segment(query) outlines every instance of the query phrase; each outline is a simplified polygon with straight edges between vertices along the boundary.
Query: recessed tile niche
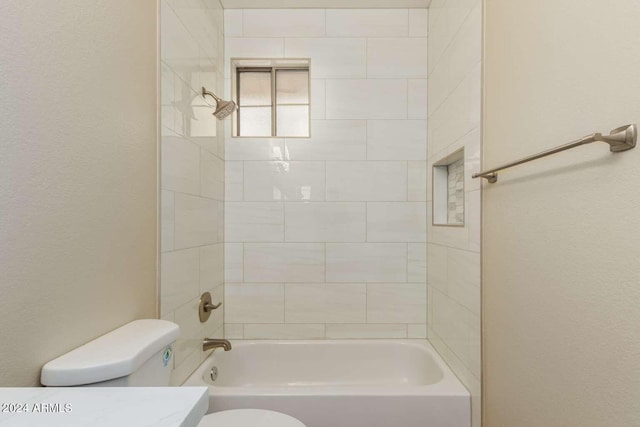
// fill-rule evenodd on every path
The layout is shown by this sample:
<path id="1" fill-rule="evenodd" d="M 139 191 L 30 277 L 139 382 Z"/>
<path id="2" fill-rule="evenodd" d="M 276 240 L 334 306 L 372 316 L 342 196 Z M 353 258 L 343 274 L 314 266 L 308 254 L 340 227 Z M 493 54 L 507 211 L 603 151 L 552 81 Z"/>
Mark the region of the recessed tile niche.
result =
<path id="1" fill-rule="evenodd" d="M 433 188 L 433 225 L 448 226 L 464 226 L 464 149 L 462 149 L 434 163 L 432 172 L 433 176 L 432 182 Z"/>

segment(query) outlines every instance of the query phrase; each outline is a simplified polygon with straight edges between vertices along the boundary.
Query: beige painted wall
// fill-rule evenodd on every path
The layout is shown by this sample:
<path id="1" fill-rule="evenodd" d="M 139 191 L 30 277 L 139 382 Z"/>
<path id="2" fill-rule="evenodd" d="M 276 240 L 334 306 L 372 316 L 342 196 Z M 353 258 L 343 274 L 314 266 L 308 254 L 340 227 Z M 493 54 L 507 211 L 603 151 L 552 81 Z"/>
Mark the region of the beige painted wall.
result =
<path id="1" fill-rule="evenodd" d="M 610 154 L 606 145 L 601 144 L 580 148 L 516 168 L 501 175 L 498 184 L 484 186 L 483 273 L 485 427 L 552 426 L 640 426 L 640 194 L 640 148 L 621 154 Z M 618 125 L 640 122 L 640 26 L 640 1 L 620 0 L 614 2 L 567 0 L 486 0 L 484 165 L 490 167 L 598 131 L 605 132 Z"/>
<path id="2" fill-rule="evenodd" d="M 0 205 L 0 361 L 0 386 L 37 386 L 41 364 L 133 319 L 156 316 L 157 115 L 156 76 L 157 72 L 156 1 L 98 0 L 73 0 L 55 1 L 13 0 L 0 3 Z"/>

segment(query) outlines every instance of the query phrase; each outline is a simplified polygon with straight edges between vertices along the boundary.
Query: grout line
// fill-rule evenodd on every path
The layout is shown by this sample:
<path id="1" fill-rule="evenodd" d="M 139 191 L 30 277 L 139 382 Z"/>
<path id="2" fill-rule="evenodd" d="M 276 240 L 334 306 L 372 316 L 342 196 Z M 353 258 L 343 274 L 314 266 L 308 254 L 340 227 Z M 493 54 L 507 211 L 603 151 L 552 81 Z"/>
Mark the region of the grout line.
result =
<path id="1" fill-rule="evenodd" d="M 369 225 L 368 212 L 368 206 L 369 202 L 364 202 L 365 210 L 365 242 L 368 242 L 368 229 Z"/>
<path id="2" fill-rule="evenodd" d="M 369 284 L 367 283 L 365 283 L 365 324 L 368 324 L 368 309 L 369 301 L 368 303 L 369 291 Z"/>
<path id="3" fill-rule="evenodd" d="M 327 282 L 327 244 L 326 242 L 323 244 L 324 248 L 324 282 L 322 283 L 326 284 Z"/>
<path id="4" fill-rule="evenodd" d="M 369 126 L 369 121 L 367 118 L 365 121 L 364 131 L 365 135 L 365 154 L 364 152 L 365 161 L 369 161 L 368 156 L 369 135 L 368 124 Z"/>
<path id="5" fill-rule="evenodd" d="M 409 194 L 409 189 L 411 185 L 411 183 L 409 180 L 409 160 L 407 160 L 407 198 L 405 201 L 406 202 L 411 202 Z"/>
<path id="6" fill-rule="evenodd" d="M 241 247 L 241 257 L 240 261 L 241 267 L 240 267 L 242 275 L 241 279 L 241 283 L 245 283 L 245 264 L 244 260 L 245 256 L 245 247 L 244 243 L 240 243 Z"/>
<path id="7" fill-rule="evenodd" d="M 173 214 L 172 219 L 173 217 L 172 226 L 173 230 L 172 237 L 171 246 L 172 250 L 175 250 L 176 232 L 176 207 L 175 192 L 171 192 L 172 194 L 172 201 L 173 201 L 172 205 Z"/>
<path id="8" fill-rule="evenodd" d="M 327 188 L 328 184 L 327 171 L 327 161 L 323 161 L 324 171 L 324 192 L 322 201 L 326 203 L 327 201 Z"/>
<path id="9" fill-rule="evenodd" d="M 369 60 L 368 41 L 368 37 L 366 37 L 364 38 L 365 42 L 365 79 L 368 79 Z"/>
<path id="10" fill-rule="evenodd" d="M 406 246 L 406 278 L 405 282 L 408 283 L 410 283 L 409 278 L 409 244 L 407 241 Z"/>
<path id="11" fill-rule="evenodd" d="M 409 38 L 411 38 L 411 22 L 410 18 L 411 14 L 411 9 L 407 8 L 407 33 L 406 37 Z"/>
<path id="12" fill-rule="evenodd" d="M 327 22 L 327 8 L 323 9 L 324 21 L 324 37 L 328 37 Z"/>
<path id="13" fill-rule="evenodd" d="M 286 233 L 286 203 L 287 203 L 283 197 L 282 201 L 278 202 L 282 204 L 282 217 L 283 237 L 283 241 L 281 242 L 285 243 L 287 242 Z"/>
<path id="14" fill-rule="evenodd" d="M 325 78 L 324 81 L 324 120 L 327 120 L 327 92 L 328 78 Z"/>
<path id="15" fill-rule="evenodd" d="M 247 181 L 245 176 L 246 172 L 246 164 L 245 166 L 246 161 L 241 161 L 242 167 L 241 176 L 242 174 L 242 196 L 241 200 L 244 201 L 245 201 L 245 195 L 246 191 L 245 186 Z"/>
<path id="16" fill-rule="evenodd" d="M 409 120 L 410 118 L 410 114 L 409 92 L 409 78 L 407 78 L 406 81 L 406 100 L 407 112 L 406 119 Z"/>
<path id="17" fill-rule="evenodd" d="M 287 308 L 286 310 L 287 302 L 287 296 L 286 298 L 287 292 L 287 283 L 283 283 L 283 324 L 287 324 Z"/>

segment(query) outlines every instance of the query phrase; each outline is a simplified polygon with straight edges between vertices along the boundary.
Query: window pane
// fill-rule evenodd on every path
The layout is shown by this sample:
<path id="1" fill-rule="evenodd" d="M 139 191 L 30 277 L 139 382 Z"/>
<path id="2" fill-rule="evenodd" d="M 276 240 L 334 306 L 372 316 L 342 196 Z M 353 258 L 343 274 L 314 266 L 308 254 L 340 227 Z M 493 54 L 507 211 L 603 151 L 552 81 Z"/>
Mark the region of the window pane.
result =
<path id="1" fill-rule="evenodd" d="M 276 73 L 276 96 L 277 104 L 309 104 L 309 72 L 301 70 L 278 70 Z"/>
<path id="2" fill-rule="evenodd" d="M 277 136 L 288 137 L 309 137 L 309 106 L 277 106 Z"/>
<path id="3" fill-rule="evenodd" d="M 271 107 L 239 107 L 238 114 L 239 124 L 240 122 L 239 136 L 255 137 L 262 136 L 271 136 L 272 128 Z"/>
<path id="4" fill-rule="evenodd" d="M 241 72 L 238 74 L 239 82 L 239 106 L 264 106 L 271 105 L 271 72 Z"/>

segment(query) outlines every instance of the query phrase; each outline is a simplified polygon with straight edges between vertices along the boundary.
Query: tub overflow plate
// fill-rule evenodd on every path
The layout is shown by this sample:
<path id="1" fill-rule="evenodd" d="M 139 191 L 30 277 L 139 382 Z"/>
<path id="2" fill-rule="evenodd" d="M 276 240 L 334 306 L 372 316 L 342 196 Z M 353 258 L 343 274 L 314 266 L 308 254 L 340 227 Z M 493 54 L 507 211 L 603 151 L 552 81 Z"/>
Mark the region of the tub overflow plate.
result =
<path id="1" fill-rule="evenodd" d="M 210 376 L 212 381 L 215 382 L 218 376 L 218 371 L 217 367 L 213 366 L 210 372 Z"/>

